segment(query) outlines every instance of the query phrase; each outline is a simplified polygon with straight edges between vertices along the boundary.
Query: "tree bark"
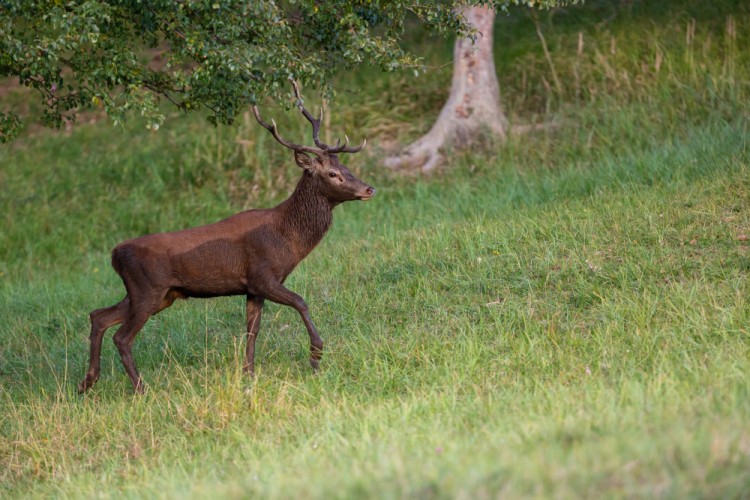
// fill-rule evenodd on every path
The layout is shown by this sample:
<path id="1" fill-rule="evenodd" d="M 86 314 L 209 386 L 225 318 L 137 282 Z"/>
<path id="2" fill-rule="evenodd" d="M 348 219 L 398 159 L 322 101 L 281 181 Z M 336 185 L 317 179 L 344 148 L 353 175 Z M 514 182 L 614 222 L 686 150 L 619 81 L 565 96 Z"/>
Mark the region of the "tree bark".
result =
<path id="1" fill-rule="evenodd" d="M 465 39 L 456 40 L 454 51 L 454 67 L 450 95 L 437 120 L 428 133 L 407 147 L 398 155 L 385 159 L 385 166 L 398 169 L 419 169 L 423 172 L 430 172 L 445 161 L 444 151 L 448 148 L 461 149 L 471 145 L 479 137 L 486 134 L 494 140 L 505 140 L 508 130 L 508 121 L 501 108 L 499 88 L 492 52 L 495 11 L 487 7 L 462 7 L 462 12 L 468 23 L 475 27 L 479 33 L 477 40 Z"/>

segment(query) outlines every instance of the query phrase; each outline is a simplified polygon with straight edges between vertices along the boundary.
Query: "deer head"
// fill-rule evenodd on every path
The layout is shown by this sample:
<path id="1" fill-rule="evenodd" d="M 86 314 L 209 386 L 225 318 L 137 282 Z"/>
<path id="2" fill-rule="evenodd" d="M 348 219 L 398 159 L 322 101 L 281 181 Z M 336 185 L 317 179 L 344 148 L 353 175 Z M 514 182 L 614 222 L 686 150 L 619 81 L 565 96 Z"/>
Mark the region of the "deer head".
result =
<path id="1" fill-rule="evenodd" d="M 282 145 L 294 151 L 295 161 L 311 178 L 319 193 L 333 203 L 339 203 L 352 200 L 369 200 L 375 193 L 374 188 L 366 184 L 357 178 L 340 162 L 338 155 L 342 153 L 356 153 L 362 150 L 366 145 L 366 138 L 359 147 L 349 147 L 349 138 L 345 135 L 345 141 L 342 145 L 339 139 L 334 147 L 324 143 L 318 138 L 323 115 L 322 107 L 318 119 L 314 118 L 304 106 L 297 82 L 290 78 L 296 98 L 296 106 L 311 124 L 314 146 L 301 145 L 289 142 L 280 136 L 276 123 L 272 118 L 270 125 L 261 118 L 257 106 L 253 105 L 253 112 L 258 123 L 271 132 L 274 138 Z"/>

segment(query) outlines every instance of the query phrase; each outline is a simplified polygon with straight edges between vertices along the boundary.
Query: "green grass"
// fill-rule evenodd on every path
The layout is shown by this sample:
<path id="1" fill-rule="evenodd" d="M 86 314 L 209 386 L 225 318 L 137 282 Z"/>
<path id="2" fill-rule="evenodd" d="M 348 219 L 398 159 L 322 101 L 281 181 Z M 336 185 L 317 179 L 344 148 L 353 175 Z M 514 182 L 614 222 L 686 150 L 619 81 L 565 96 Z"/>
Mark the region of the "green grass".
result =
<path id="1" fill-rule="evenodd" d="M 268 303 L 264 312 L 254 382 L 241 376 L 245 306 L 241 298 L 183 301 L 152 319 L 138 337 L 133 351 L 149 389 L 144 397 L 135 397 L 112 342 L 105 341 L 100 382 L 83 398 L 74 393 L 88 361 L 88 311 L 119 301 L 124 289 L 109 265 L 109 249 L 125 237 L 211 222 L 250 206 L 270 205 L 284 198 L 298 175 L 289 155 L 247 120 L 234 129 L 210 129 L 200 119 L 175 117 L 159 133 L 148 133 L 136 120 L 124 130 L 100 126 L 77 126 L 70 135 L 34 131 L 0 151 L 0 420 L 0 497 L 326 497 L 744 497 L 750 489 L 750 284 L 749 10 L 739 2 L 687 2 L 622 4 L 613 19 L 611 3 L 593 1 L 568 12 L 539 16 L 564 90 L 555 90 L 530 19 L 523 11 L 500 20 L 498 62 L 506 105 L 515 121 L 555 120 L 563 124 L 552 132 L 521 137 L 487 151 L 456 156 L 444 173 L 430 178 L 401 177 L 378 169 L 379 150 L 348 158 L 353 169 L 379 189 L 373 201 L 338 207 L 332 232 L 287 282 L 306 299 L 327 346 L 319 374 L 309 370 L 307 336 L 296 312 Z M 367 70 L 341 82 L 341 88 L 362 88 L 359 94 L 342 93 L 333 110 L 334 131 L 360 126 L 369 138 L 415 137 L 436 116 L 449 74 L 415 81 L 403 75 L 383 76 Z M 269 109 L 290 137 L 310 133 L 294 114 Z M 687 47 L 685 28 L 696 17 L 695 39 Z M 657 46 L 664 57 L 658 75 L 652 71 Z M 577 50 L 578 32 L 586 33 L 584 53 Z M 729 15 L 737 25 L 734 39 L 726 27 Z M 415 36 L 417 47 L 433 43 Z M 526 77 L 512 69 L 519 60 Z"/>

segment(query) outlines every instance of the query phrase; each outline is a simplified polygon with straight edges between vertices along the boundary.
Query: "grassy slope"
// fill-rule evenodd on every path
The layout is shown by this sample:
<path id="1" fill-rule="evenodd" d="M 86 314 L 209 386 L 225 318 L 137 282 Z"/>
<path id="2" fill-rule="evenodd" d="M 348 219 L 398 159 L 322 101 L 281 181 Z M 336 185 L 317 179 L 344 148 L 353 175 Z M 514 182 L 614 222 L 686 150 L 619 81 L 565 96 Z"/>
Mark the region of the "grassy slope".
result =
<path id="1" fill-rule="evenodd" d="M 551 77 L 527 17 L 517 14 L 502 20 L 497 44 L 512 45 L 513 58 L 498 50 L 505 97 L 518 121 L 538 115 L 565 123 L 554 135 L 530 136 L 498 148 L 495 155 L 460 157 L 447 174 L 428 180 L 403 179 L 376 171 L 374 158 L 351 158 L 354 167 L 380 188 L 373 202 L 340 207 L 332 233 L 289 280 L 289 286 L 306 297 L 327 345 L 322 373 L 312 377 L 306 363 L 306 336 L 296 313 L 267 305 L 259 346 L 257 381 L 246 381 L 239 372 L 244 307 L 238 298 L 180 303 L 152 320 L 139 337 L 134 352 L 151 390 L 135 399 L 112 345 L 105 343 L 102 380 L 89 397 L 72 394 L 87 362 L 87 311 L 120 299 L 121 287 L 108 265 L 108 249 L 124 236 L 209 222 L 244 207 L 280 200 L 295 176 L 286 154 L 247 123 L 234 130 L 207 130 L 199 121 L 179 119 L 157 135 L 82 126 L 69 137 L 38 133 L 1 152 L 0 312 L 0 495 L 163 496 L 217 492 L 224 496 L 350 496 L 641 495 L 736 495 L 750 487 L 750 398 L 747 282 L 750 227 L 750 151 L 748 147 L 748 39 L 749 12 L 730 1 L 706 11 L 702 2 L 685 3 L 665 12 L 636 3 L 605 25 L 612 12 L 606 2 L 589 2 L 586 7 L 542 21 L 564 87 L 561 93 L 544 85 Z M 343 95 L 334 126 L 357 122 L 375 134 L 414 136 L 437 111 L 446 74 L 417 81 L 364 74 L 363 95 Z M 292 115 L 279 117 L 291 134 L 307 132 Z M 698 18 L 695 39 L 686 45 L 685 26 L 692 16 Z M 740 34 L 732 38 L 726 24 L 730 13 Z M 577 55 L 578 32 L 584 32 L 584 53 Z"/>

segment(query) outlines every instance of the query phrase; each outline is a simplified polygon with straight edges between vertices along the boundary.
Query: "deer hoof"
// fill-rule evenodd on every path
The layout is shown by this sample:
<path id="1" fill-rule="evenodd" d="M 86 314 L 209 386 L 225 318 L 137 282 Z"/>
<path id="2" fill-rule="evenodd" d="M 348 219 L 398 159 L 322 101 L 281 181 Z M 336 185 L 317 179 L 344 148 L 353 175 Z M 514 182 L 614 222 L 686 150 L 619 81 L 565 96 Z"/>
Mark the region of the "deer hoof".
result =
<path id="1" fill-rule="evenodd" d="M 142 379 L 139 379 L 137 384 L 134 386 L 134 390 L 137 395 L 143 395 L 145 392 L 145 387 L 143 382 Z"/>
<path id="2" fill-rule="evenodd" d="M 85 378 L 79 383 L 77 388 L 78 390 L 78 394 L 83 394 L 93 386 L 98 379 L 98 375 L 87 374 Z"/>
<path id="3" fill-rule="evenodd" d="M 310 363 L 313 370 L 314 371 L 318 371 L 319 367 L 319 359 L 314 358 L 310 358 Z"/>

